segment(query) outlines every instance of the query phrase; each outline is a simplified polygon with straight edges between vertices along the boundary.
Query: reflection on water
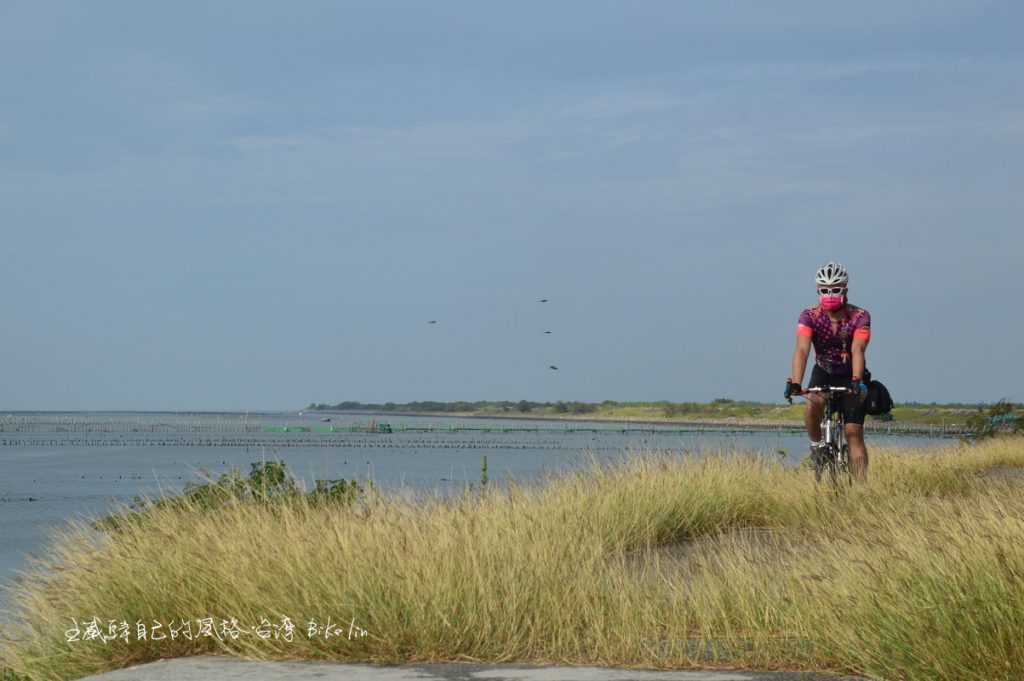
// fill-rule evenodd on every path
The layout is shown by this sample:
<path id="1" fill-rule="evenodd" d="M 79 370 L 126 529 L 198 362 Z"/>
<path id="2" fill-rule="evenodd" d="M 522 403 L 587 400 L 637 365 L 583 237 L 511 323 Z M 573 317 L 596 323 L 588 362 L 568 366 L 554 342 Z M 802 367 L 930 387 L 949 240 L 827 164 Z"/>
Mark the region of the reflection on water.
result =
<path id="1" fill-rule="evenodd" d="M 72 516 L 101 515 L 119 503 L 129 503 L 134 496 L 179 492 L 186 482 L 240 468 L 246 475 L 252 462 L 279 458 L 311 490 L 316 479 L 372 479 L 382 490 L 457 492 L 480 479 L 481 459 L 486 455 L 490 484 L 500 484 L 512 478 L 528 484 L 544 475 L 582 466 L 589 460 L 613 461 L 639 449 L 659 449 L 686 455 L 724 449 L 756 450 L 795 463 L 805 454 L 806 436 L 789 431 L 732 432 L 684 430 L 676 426 L 657 426 L 420 417 L 267 413 L 245 414 L 38 413 L 0 416 L 0 553 L 0 583 L 10 580 L 25 564 L 23 553 L 43 551 L 49 530 Z M 942 445 L 951 442 L 922 436 L 869 436 L 869 442 L 915 446 Z M 365 432 L 372 428 L 381 431 L 385 422 L 392 432 Z"/>

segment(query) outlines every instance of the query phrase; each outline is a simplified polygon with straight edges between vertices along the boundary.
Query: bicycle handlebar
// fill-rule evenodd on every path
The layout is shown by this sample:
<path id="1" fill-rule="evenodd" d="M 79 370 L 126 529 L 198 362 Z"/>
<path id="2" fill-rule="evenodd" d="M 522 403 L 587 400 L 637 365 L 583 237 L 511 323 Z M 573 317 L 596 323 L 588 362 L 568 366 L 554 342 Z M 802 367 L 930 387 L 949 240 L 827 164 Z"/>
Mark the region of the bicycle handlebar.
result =
<path id="1" fill-rule="evenodd" d="M 854 392 L 847 386 L 822 386 L 820 387 L 814 387 L 800 390 L 800 392 L 793 393 L 792 396 L 803 396 L 809 393 L 850 393 Z M 792 399 L 791 397 L 786 399 L 792 405 Z"/>
<path id="2" fill-rule="evenodd" d="M 799 393 L 795 393 L 798 395 L 809 393 L 814 393 L 835 392 L 839 393 L 844 392 L 853 392 L 848 386 L 823 386 L 821 387 L 816 387 L 804 389 Z"/>

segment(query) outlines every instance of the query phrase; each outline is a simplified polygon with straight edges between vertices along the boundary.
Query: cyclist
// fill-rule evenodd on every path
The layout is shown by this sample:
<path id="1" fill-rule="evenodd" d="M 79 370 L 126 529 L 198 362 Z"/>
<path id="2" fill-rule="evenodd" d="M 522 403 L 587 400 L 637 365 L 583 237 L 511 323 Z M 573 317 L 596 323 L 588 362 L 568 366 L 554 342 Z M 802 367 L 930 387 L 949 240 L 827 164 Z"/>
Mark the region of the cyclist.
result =
<path id="1" fill-rule="evenodd" d="M 791 376 L 786 381 L 785 398 L 799 394 L 811 346 L 815 352 L 815 362 L 808 387 L 829 386 L 849 386 L 855 392 L 839 397 L 845 421 L 845 434 L 849 449 L 851 474 L 863 481 L 867 475 L 868 456 L 863 437 L 863 426 L 866 410 L 867 383 L 871 378 L 866 366 L 865 353 L 870 337 L 870 315 L 867 310 L 848 303 L 848 273 L 840 263 L 830 261 L 817 270 L 815 280 L 819 304 L 802 311 L 797 324 L 796 348 L 792 360 Z M 824 446 L 820 425 L 827 398 L 819 394 L 810 394 L 805 412 L 805 425 L 811 441 L 811 455 L 816 462 Z"/>

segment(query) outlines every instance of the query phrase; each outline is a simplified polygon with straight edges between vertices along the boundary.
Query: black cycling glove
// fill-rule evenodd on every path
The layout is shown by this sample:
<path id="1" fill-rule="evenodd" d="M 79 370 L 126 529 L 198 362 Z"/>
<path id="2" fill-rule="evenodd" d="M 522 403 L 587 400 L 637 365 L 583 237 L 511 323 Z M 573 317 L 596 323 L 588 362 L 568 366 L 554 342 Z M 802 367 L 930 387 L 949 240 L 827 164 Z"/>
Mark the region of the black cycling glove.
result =
<path id="1" fill-rule="evenodd" d="M 786 387 L 784 393 L 784 399 L 790 400 L 793 395 L 801 393 L 801 388 L 799 383 L 794 383 L 791 379 L 787 379 L 786 383 Z"/>

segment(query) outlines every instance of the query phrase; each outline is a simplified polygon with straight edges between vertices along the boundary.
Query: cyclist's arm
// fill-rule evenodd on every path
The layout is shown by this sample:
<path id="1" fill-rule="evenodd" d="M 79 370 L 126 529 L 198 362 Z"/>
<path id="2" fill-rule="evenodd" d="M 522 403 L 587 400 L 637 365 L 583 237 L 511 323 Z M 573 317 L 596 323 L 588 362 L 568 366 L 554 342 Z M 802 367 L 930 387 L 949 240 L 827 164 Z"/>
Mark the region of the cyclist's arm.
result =
<path id="1" fill-rule="evenodd" d="M 853 378 L 860 379 L 864 378 L 864 353 L 867 349 L 867 345 L 871 339 L 871 317 L 867 314 L 867 310 L 864 310 L 857 324 L 857 328 L 853 332 L 853 342 L 850 348 L 851 361 L 853 365 Z"/>
<path id="2" fill-rule="evenodd" d="M 812 343 L 812 336 L 807 333 L 802 333 L 798 331 L 795 350 L 792 358 L 791 379 L 794 383 L 802 384 L 808 358 Z"/>
<path id="3" fill-rule="evenodd" d="M 865 310 L 860 310 L 855 323 L 851 348 L 852 374 L 854 378 L 862 379 L 864 375 L 865 365 L 865 352 L 871 336 L 871 321 L 870 314 Z"/>
<path id="4" fill-rule="evenodd" d="M 851 352 L 852 358 L 852 375 L 857 378 L 863 378 L 866 361 L 865 354 L 869 336 L 865 334 L 855 334 L 852 344 Z"/>

